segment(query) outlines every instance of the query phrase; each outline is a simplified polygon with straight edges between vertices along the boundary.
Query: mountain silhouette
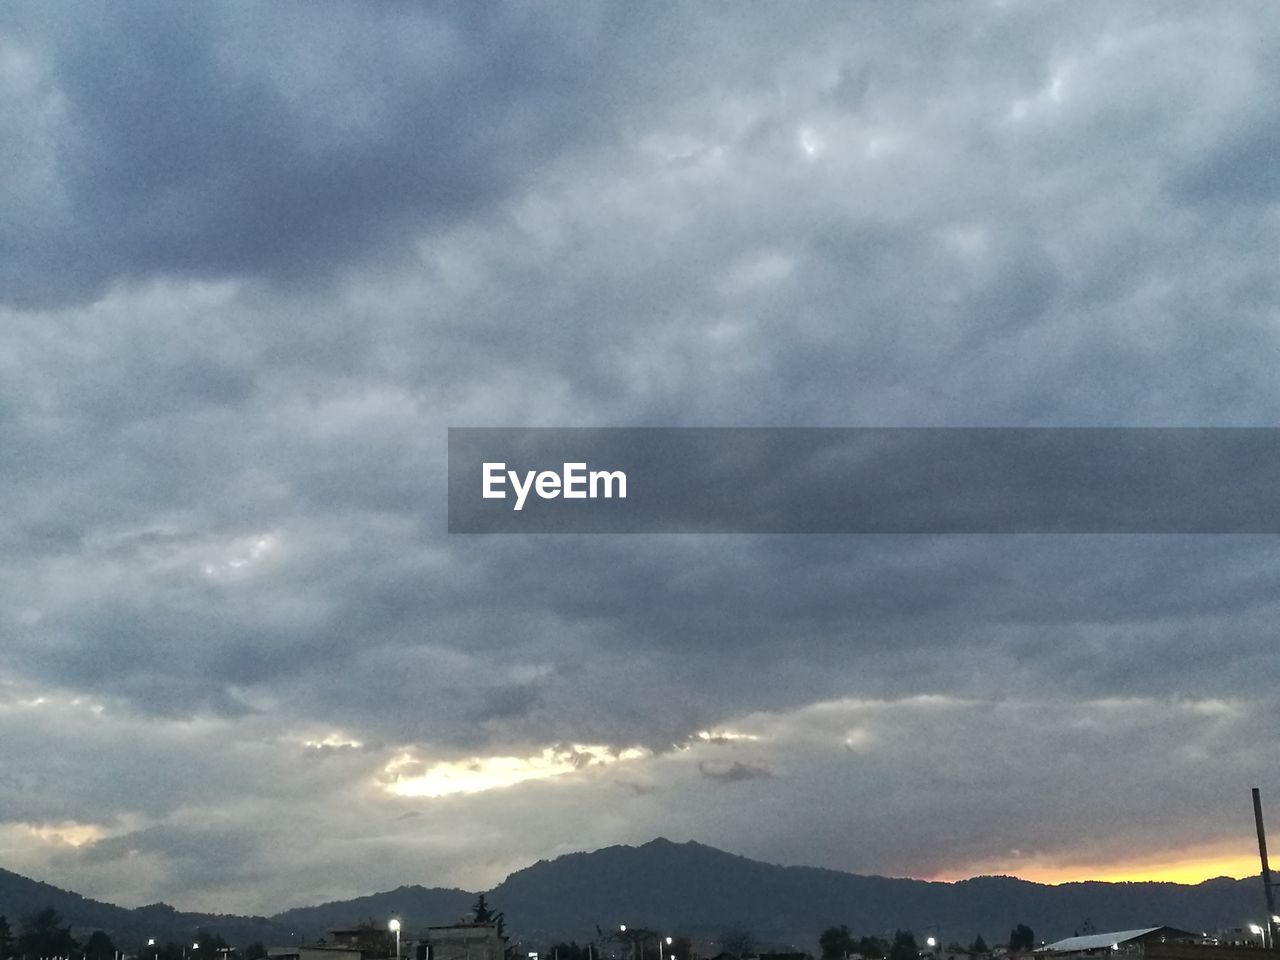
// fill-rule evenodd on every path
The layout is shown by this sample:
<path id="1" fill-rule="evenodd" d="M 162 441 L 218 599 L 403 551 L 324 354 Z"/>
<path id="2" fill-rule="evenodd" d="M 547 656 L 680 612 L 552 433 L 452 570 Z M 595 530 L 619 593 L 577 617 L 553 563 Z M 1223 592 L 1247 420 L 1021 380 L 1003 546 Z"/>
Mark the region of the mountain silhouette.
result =
<path id="1" fill-rule="evenodd" d="M 1192 885 L 1163 882 L 1039 884 L 1010 877 L 981 877 L 950 883 L 852 874 L 828 869 L 767 864 L 694 842 L 676 843 L 660 838 L 639 846 L 619 845 L 538 862 L 514 873 L 487 894 L 493 908 L 504 912 L 510 934 L 535 948 L 555 938 L 592 939 L 598 927 L 608 935 L 621 923 L 709 940 L 731 928 L 750 930 L 761 944 L 814 950 L 818 934 L 829 925 L 846 924 L 857 935 L 890 933 L 899 928 L 967 943 L 980 933 L 989 942 L 1003 942 L 1014 923 L 1026 923 L 1045 941 L 1071 935 L 1088 920 L 1100 931 L 1163 925 L 1206 931 L 1238 926 L 1261 914 L 1262 894 L 1260 880 L 1220 878 Z M 349 900 L 289 909 L 270 917 L 185 913 L 163 903 L 129 909 L 94 900 L 0 869 L 0 912 L 12 921 L 46 906 L 55 907 L 78 934 L 104 928 L 128 952 L 147 938 L 182 939 L 199 929 L 215 932 L 237 945 L 255 941 L 281 945 L 314 940 L 337 928 L 396 915 L 403 919 L 408 934 L 425 925 L 454 922 L 470 911 L 475 892 L 410 885 Z"/>

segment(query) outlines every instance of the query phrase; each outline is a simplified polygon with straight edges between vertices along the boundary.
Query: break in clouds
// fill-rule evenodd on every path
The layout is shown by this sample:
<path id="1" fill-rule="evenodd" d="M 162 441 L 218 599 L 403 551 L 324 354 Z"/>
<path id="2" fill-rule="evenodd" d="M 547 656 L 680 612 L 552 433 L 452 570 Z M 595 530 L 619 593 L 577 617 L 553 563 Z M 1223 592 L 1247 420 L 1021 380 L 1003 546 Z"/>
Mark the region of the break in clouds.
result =
<path id="1" fill-rule="evenodd" d="M 0 15 L 0 492 L 0 863 L 114 901 L 264 911 L 413 882 L 479 888 L 540 857 L 667 834 L 770 860 L 916 877 L 1095 869 L 1141 855 L 1248 856 L 1244 788 L 1276 763 L 1277 675 L 1274 537 L 451 537 L 444 533 L 447 426 L 1273 425 L 1277 406 L 1278 13 L 1271 4 L 1005 4 L 752 6 L 173 5 L 9 4 Z M 1071 787 L 1119 770 L 1101 811 Z"/>

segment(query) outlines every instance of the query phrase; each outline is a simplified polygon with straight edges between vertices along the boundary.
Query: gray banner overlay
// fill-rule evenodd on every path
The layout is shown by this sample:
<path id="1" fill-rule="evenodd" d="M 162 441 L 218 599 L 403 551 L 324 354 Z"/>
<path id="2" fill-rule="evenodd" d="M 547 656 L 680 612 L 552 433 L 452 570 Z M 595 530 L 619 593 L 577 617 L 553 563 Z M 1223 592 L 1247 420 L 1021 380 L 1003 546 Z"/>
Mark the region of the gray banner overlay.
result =
<path id="1" fill-rule="evenodd" d="M 448 530 L 458 533 L 1280 533 L 1280 428 L 449 428 Z"/>

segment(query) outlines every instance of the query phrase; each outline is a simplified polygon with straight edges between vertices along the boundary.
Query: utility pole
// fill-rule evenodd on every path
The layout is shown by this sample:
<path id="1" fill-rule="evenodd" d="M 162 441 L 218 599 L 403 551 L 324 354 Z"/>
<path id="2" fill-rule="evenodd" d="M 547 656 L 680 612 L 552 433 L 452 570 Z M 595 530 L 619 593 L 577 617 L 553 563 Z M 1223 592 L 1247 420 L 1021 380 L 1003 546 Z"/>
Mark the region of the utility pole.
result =
<path id="1" fill-rule="evenodd" d="M 1275 920 L 1276 913 L 1274 889 L 1269 865 L 1259 787 L 1253 787 L 1252 796 L 1261 865 L 1261 872 L 1264 889 L 1266 908 L 1265 924 L 1268 935 L 1267 939 L 1274 949 L 1276 944 L 1277 924 Z"/>

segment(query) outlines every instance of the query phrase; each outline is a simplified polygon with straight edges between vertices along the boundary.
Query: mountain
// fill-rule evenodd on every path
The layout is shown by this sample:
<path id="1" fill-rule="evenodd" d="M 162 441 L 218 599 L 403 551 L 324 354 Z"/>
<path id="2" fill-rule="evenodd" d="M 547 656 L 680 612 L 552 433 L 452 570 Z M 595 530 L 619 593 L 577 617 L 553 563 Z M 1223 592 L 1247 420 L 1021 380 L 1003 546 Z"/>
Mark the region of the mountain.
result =
<path id="1" fill-rule="evenodd" d="M 20 916 L 51 906 L 66 917 L 83 918 L 83 926 L 108 929 L 121 928 L 132 920 L 132 911 L 120 907 L 86 898 L 80 895 L 0 869 L 0 914 L 8 917 L 12 923 Z"/>
<path id="2" fill-rule="evenodd" d="M 199 930 L 212 930 L 233 943 L 279 941 L 283 935 L 276 925 L 264 918 L 179 912 L 174 907 L 161 903 L 130 909 L 97 901 L 0 868 L 0 915 L 7 916 L 15 930 L 20 917 L 49 906 L 57 910 L 78 936 L 99 929 L 109 932 L 121 950 L 132 952 L 149 938 L 183 940 Z"/>
<path id="3" fill-rule="evenodd" d="M 844 923 L 858 935 L 891 933 L 898 928 L 968 942 L 979 933 L 990 942 L 1003 942 L 1013 924 L 1026 922 L 1042 940 L 1069 936 L 1089 921 L 1101 931 L 1168 924 L 1198 931 L 1235 927 L 1261 914 L 1260 880 L 1214 879 L 1199 884 L 1086 882 L 1049 886 L 1007 877 L 983 877 L 948 883 L 858 875 L 811 867 L 786 867 L 759 862 L 702 845 L 658 839 L 637 847 L 619 846 L 542 861 L 514 873 L 487 894 L 493 907 L 504 912 L 511 934 L 534 947 L 557 937 L 592 939 L 598 927 L 610 933 L 621 923 L 712 939 L 729 928 L 750 929 L 761 943 L 815 950 L 817 935 L 828 926 Z M 268 918 L 182 913 L 162 903 L 131 910 L 96 901 L 0 869 L 0 913 L 13 919 L 51 905 L 80 933 L 105 928 L 125 950 L 149 937 L 180 940 L 199 929 L 216 932 L 235 945 L 259 940 L 272 945 L 313 940 L 336 928 L 399 915 L 409 935 L 423 925 L 452 922 L 467 912 L 477 895 L 463 890 L 410 886 L 345 901 L 295 908 Z"/>
<path id="4" fill-rule="evenodd" d="M 1069 936 L 1089 920 L 1101 931 L 1170 924 L 1200 931 L 1239 926 L 1246 918 L 1259 916 L 1262 903 L 1260 881 L 1222 878 L 1194 885 L 1167 883 L 1075 883 L 1051 886 L 1005 877 L 983 877 L 952 883 L 865 876 L 809 867 L 783 867 L 755 861 L 693 842 L 678 844 L 660 838 L 638 847 L 620 846 L 543 861 L 513 874 L 491 892 L 490 901 L 505 912 L 512 929 L 587 935 L 599 924 L 607 932 L 624 923 L 713 937 L 733 926 L 751 930 L 762 940 L 812 949 L 821 930 L 842 922 L 859 934 L 885 934 L 899 928 L 970 942 L 979 932 L 990 942 L 1003 942 L 1014 923 L 1028 923 L 1042 940 Z"/>
<path id="5" fill-rule="evenodd" d="M 303 934 L 309 939 L 326 934 L 331 930 L 349 926 L 371 919 L 381 922 L 392 916 L 404 917 L 411 930 L 420 924 L 435 923 L 443 924 L 455 921 L 469 913 L 478 895 L 458 889 L 428 888 L 415 885 L 400 887 L 393 891 L 378 893 L 349 900 L 326 903 L 318 906 L 294 908 L 272 916 L 272 922 L 290 931 Z"/>

